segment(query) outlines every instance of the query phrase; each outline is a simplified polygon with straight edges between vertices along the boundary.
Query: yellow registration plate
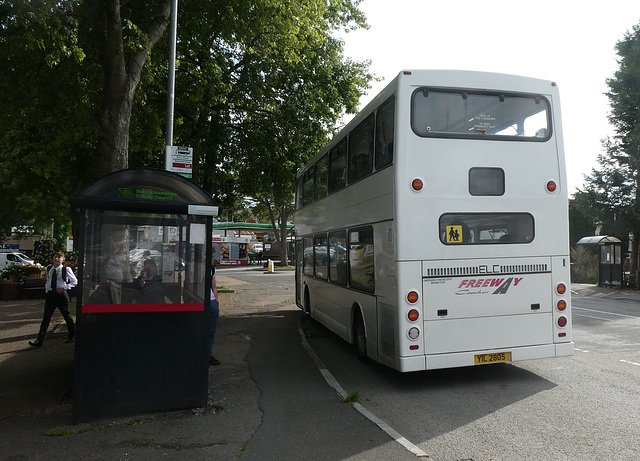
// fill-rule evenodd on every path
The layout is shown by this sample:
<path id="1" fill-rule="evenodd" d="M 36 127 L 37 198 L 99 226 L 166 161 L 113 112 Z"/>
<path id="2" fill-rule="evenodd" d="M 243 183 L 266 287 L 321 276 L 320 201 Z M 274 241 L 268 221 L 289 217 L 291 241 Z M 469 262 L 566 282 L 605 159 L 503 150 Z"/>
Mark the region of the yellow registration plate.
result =
<path id="1" fill-rule="evenodd" d="M 510 352 L 501 352 L 497 353 L 487 354 L 474 355 L 474 364 L 481 364 L 502 362 L 506 362 L 511 360 Z"/>

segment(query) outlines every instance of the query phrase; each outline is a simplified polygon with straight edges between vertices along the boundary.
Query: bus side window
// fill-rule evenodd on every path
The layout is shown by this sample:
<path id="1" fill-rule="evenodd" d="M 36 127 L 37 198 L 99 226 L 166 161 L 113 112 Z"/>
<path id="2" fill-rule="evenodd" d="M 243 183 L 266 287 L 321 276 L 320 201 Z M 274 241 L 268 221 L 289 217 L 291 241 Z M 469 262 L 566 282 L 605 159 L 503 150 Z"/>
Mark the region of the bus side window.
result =
<path id="1" fill-rule="evenodd" d="M 303 188 L 302 192 L 303 194 L 302 205 L 305 206 L 313 203 L 314 194 L 314 177 L 315 167 L 311 167 L 304 175 L 303 182 Z"/>
<path id="2" fill-rule="evenodd" d="M 302 208 L 303 202 L 303 176 L 297 178 L 296 185 L 296 203 L 295 201 L 296 210 L 298 210 Z"/>
<path id="3" fill-rule="evenodd" d="M 305 237 L 303 240 L 303 272 L 305 275 L 314 276 L 314 262 L 313 258 L 314 256 L 313 237 Z"/>
<path id="4" fill-rule="evenodd" d="M 395 97 L 394 95 L 378 108 L 376 123 L 375 163 L 376 171 L 392 163 L 393 159 L 394 125 Z"/>
<path id="5" fill-rule="evenodd" d="M 347 255 L 346 230 L 329 233 L 329 278 L 332 283 L 344 286 L 347 284 Z"/>
<path id="6" fill-rule="evenodd" d="M 315 277 L 326 280 L 328 276 L 327 272 L 328 264 L 328 255 L 327 238 L 326 234 L 319 234 L 314 237 L 314 255 Z"/>
<path id="7" fill-rule="evenodd" d="M 346 183 L 347 153 L 346 144 L 346 140 L 343 140 L 338 146 L 331 150 L 329 157 L 329 171 L 328 192 L 332 193 L 345 187 Z"/>
<path id="8" fill-rule="evenodd" d="M 349 283 L 352 288 L 371 293 L 375 292 L 375 286 L 374 253 L 373 248 L 374 244 L 373 231 L 372 227 L 367 227 L 356 230 L 350 230 L 349 235 Z"/>
<path id="9" fill-rule="evenodd" d="M 374 118 L 373 114 L 353 130 L 349 136 L 349 161 L 348 178 L 350 184 L 366 176 L 372 172 L 373 160 L 374 130 Z"/>
<path id="10" fill-rule="evenodd" d="M 327 195 L 328 166 L 328 157 L 329 156 L 325 155 L 316 163 L 315 168 L 315 195 L 314 193 L 315 200 L 321 199 Z"/>

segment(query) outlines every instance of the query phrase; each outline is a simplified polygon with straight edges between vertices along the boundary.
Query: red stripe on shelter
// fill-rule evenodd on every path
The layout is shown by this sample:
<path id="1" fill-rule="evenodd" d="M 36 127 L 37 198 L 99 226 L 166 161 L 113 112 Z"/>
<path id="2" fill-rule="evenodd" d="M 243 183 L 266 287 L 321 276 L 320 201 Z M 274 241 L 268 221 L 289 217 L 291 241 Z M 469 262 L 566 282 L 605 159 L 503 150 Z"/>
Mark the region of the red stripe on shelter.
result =
<path id="1" fill-rule="evenodd" d="M 82 307 L 82 313 L 119 313 L 152 312 L 183 312 L 204 311 L 204 303 L 186 303 L 184 304 L 84 304 Z"/>

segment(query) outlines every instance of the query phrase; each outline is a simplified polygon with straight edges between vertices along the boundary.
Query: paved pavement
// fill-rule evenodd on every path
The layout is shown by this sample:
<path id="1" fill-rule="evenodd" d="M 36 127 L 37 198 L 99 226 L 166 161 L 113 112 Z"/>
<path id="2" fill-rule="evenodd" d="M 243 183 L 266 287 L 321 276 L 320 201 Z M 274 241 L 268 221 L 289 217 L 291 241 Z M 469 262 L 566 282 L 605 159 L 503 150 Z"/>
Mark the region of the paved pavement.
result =
<path id="1" fill-rule="evenodd" d="M 66 326 L 57 312 L 52 322 L 53 328 L 42 349 L 33 349 L 26 343 L 35 337 L 42 314 L 43 300 L 0 301 L 0 460 L 111 459 L 176 459 L 205 460 L 302 459 L 372 459 L 366 450 L 373 444 L 384 453 L 385 459 L 405 459 L 409 454 L 391 441 L 388 436 L 342 401 L 321 379 L 301 382 L 286 375 L 285 361 L 264 354 L 265 347 L 251 347 L 271 340 L 274 348 L 285 347 L 276 339 L 297 333 L 296 325 L 299 312 L 293 302 L 291 292 L 256 293 L 252 299 L 248 284 L 230 276 L 218 275 L 218 283 L 236 291 L 221 294 L 221 319 L 216 339 L 215 354 L 224 361 L 221 366 L 209 368 L 209 402 L 207 408 L 94 420 L 76 425 L 71 425 L 71 398 L 74 345 L 66 343 Z M 315 400 L 307 410 L 315 420 L 330 419 L 328 436 L 351 433 L 352 446 L 347 449 L 330 443 L 319 434 L 306 433 L 303 427 L 310 414 L 301 415 L 296 406 Z M 573 284 L 572 291 L 576 297 L 590 296 L 640 300 L 640 292 Z M 299 354 L 291 357 L 291 366 L 308 367 L 308 359 Z M 271 369 L 272 381 L 259 385 L 257 375 L 269 374 Z M 267 452 L 273 445 L 281 447 L 277 453 Z M 273 424 L 265 425 L 268 418 Z"/>
<path id="2" fill-rule="evenodd" d="M 265 289 L 219 273 L 217 282 L 236 292 L 220 294 L 221 314 L 214 349 L 215 355 L 222 360 L 222 365 L 209 367 L 209 400 L 207 408 L 96 419 L 71 425 L 72 403 L 73 344 L 66 344 L 66 326 L 57 311 L 42 349 L 34 349 L 27 344 L 36 335 L 42 314 L 43 300 L 0 301 L 0 460 L 152 460 L 163 459 L 216 460 L 259 460 L 340 459 L 359 460 L 382 459 L 407 460 L 416 458 L 340 398 L 324 381 L 304 348 L 290 346 L 300 343 L 298 327 L 301 311 L 295 306 L 289 285 Z M 369 454 L 373 446 L 376 456 Z"/>
<path id="3" fill-rule="evenodd" d="M 600 287 L 595 285 L 585 284 L 572 284 L 572 295 L 578 297 L 592 297 L 616 299 L 640 300 L 640 291 L 638 290 L 604 287 Z"/>

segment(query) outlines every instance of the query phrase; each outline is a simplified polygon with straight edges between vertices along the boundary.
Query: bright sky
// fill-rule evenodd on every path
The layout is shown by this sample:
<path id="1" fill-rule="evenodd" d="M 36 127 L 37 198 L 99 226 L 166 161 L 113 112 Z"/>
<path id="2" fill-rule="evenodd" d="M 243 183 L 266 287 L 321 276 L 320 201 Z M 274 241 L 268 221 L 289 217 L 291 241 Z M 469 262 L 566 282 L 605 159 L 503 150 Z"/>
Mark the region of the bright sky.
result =
<path id="1" fill-rule="evenodd" d="M 368 95 L 361 99 L 361 108 L 403 69 L 458 69 L 497 72 L 521 75 L 555 81 L 560 89 L 569 190 L 570 194 L 583 187 L 583 174 L 590 174 L 602 149 L 600 140 L 614 133 L 607 119 L 609 109 L 605 79 L 612 77 L 618 68 L 614 45 L 640 21 L 640 0 L 610 0 L 606 2 L 591 0 L 456 0 L 363 0 L 360 6 L 371 28 L 344 35 L 346 56 L 359 60 L 372 60 L 371 70 L 384 81 L 374 83 Z"/>

